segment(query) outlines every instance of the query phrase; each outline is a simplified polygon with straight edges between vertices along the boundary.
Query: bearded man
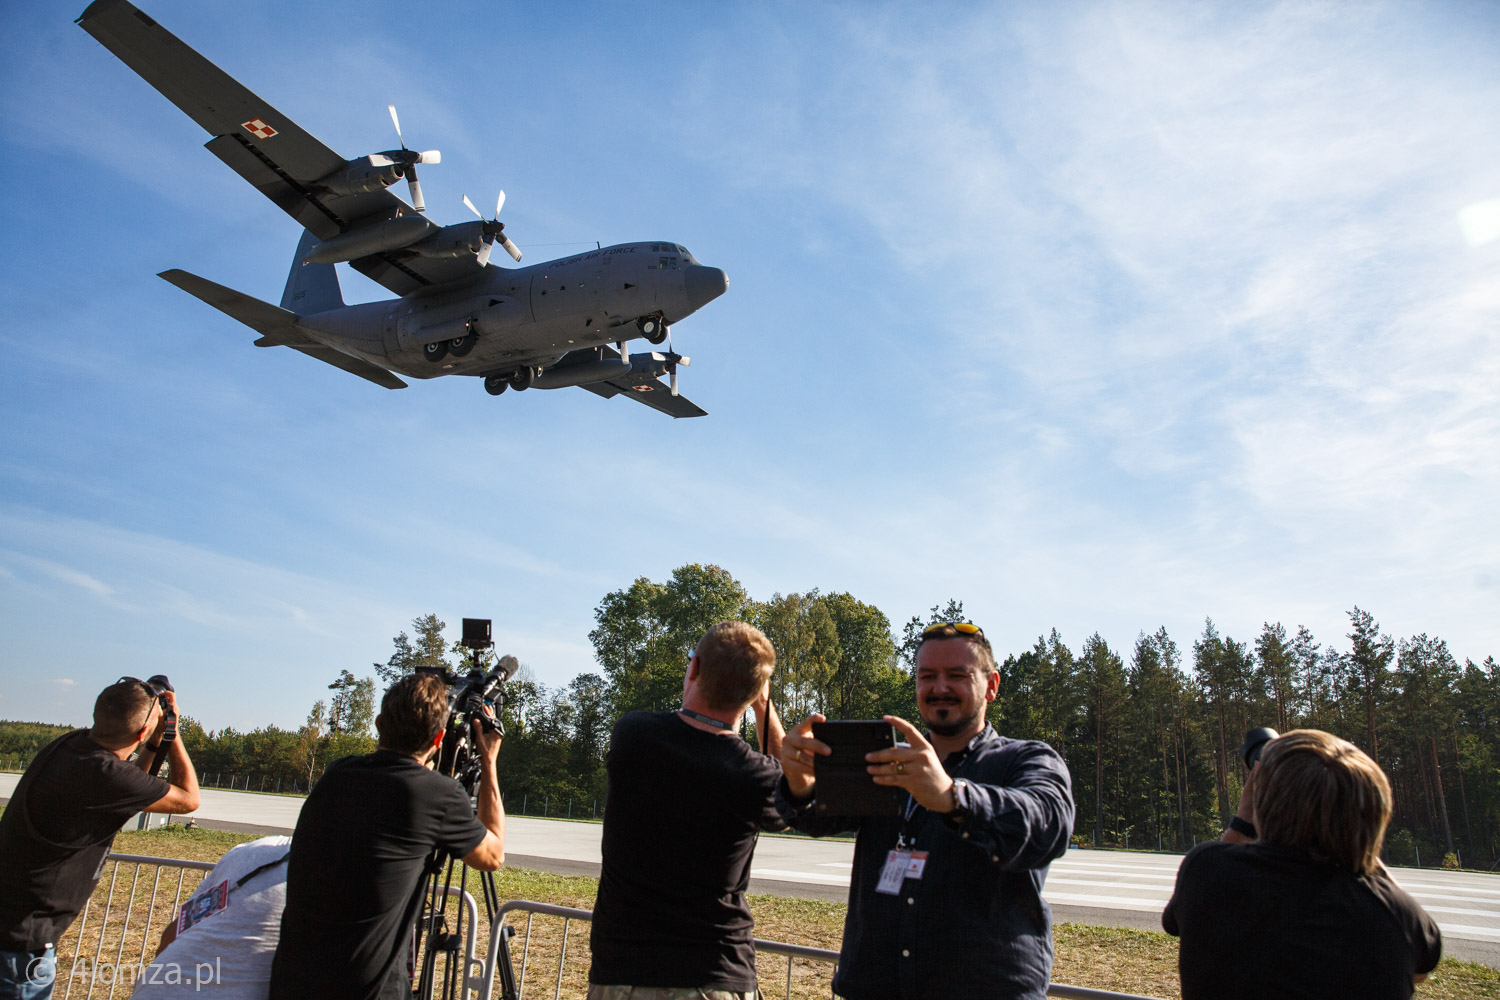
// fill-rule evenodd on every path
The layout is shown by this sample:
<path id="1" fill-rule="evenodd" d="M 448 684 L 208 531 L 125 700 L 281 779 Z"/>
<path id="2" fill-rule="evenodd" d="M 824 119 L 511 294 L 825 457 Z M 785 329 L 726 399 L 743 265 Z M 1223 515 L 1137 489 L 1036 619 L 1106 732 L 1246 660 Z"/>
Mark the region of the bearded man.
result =
<path id="1" fill-rule="evenodd" d="M 833 751 L 811 735 L 816 713 L 784 737 L 779 804 L 792 827 L 815 836 L 857 830 L 848 909 L 834 992 L 848 1000 L 950 1000 L 1045 997 L 1053 956 L 1050 909 L 1040 895 L 1049 863 L 1065 853 L 1073 827 L 1074 807 L 1067 765 L 1046 743 L 1003 738 L 986 722 L 986 709 L 998 691 L 999 677 L 992 649 L 980 628 L 966 621 L 932 624 L 922 635 L 914 663 L 917 703 L 926 734 L 899 716 L 884 716 L 907 743 L 867 754 L 867 769 L 876 783 L 905 791 L 901 816 L 833 817 L 816 808 L 815 758 Z"/>

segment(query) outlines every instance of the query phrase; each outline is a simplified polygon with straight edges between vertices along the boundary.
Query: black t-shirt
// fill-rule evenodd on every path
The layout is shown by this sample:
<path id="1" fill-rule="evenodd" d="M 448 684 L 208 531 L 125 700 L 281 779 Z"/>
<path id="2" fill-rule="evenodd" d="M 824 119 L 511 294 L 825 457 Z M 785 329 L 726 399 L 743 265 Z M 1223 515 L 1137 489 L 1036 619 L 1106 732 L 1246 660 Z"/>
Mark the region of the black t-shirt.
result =
<path id="1" fill-rule="evenodd" d="M 689 725 L 675 712 L 636 712 L 625 715 L 614 728 L 607 757 L 609 785 L 602 841 L 603 864 L 591 931 L 592 959 L 590 982 L 609 985 L 680 987 L 749 991 L 756 989 L 752 918 L 744 898 L 757 831 L 785 827 L 774 806 L 774 792 L 781 775 L 780 764 L 735 736 L 710 733 Z"/>
<path id="2" fill-rule="evenodd" d="M 272 966 L 270 997 L 274 1000 L 297 998 L 377 998 L 401 955 L 415 914 L 413 906 L 428 856 L 436 848 L 455 858 L 469 855 L 487 834 L 459 783 L 425 768 L 411 757 L 379 749 L 372 754 L 335 760 L 312 790 L 299 815 L 288 858 L 286 907 L 282 918 L 280 942 Z"/>
<path id="3" fill-rule="evenodd" d="M 1442 954 L 1440 930 L 1419 904 L 1383 874 L 1358 876 L 1312 859 L 1303 851 L 1278 845 L 1211 842 L 1194 847 L 1180 866 L 1174 893 L 1163 914 L 1163 928 L 1181 938 L 1179 965 L 1183 998 L 1322 998 L 1335 996 L 1403 1000 L 1413 995 L 1413 975 L 1433 970 Z"/>
<path id="4" fill-rule="evenodd" d="M 91 740 L 88 730 L 78 730 L 60 737 L 41 750 L 20 780 L 0 821 L 0 951 L 31 951 L 56 943 L 86 902 L 95 885 L 116 832 L 130 816 L 162 798 L 170 788 L 169 782 L 148 774 Z"/>

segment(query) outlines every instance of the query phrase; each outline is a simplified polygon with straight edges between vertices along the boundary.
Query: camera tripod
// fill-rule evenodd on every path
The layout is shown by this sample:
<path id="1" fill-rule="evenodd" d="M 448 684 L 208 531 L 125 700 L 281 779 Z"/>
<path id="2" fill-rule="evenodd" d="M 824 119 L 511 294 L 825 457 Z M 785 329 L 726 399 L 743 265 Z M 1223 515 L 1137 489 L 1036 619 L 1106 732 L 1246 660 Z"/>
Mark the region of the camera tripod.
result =
<path id="1" fill-rule="evenodd" d="M 414 995 L 425 1000 L 438 996 L 445 1000 L 467 1000 L 473 993 L 481 1000 L 494 998 L 495 979 L 500 978 L 499 1000 L 519 1000 L 509 948 L 514 929 L 498 922 L 499 900 L 494 872 L 477 871 L 481 903 L 467 890 L 470 869 L 459 860 L 451 859 L 424 879 L 423 894 L 424 908 L 416 929 L 414 949 L 420 960 Z M 476 955 L 480 904 L 490 927 L 487 951 L 482 959 Z"/>
<path id="2" fill-rule="evenodd" d="M 500 1000 L 519 1000 L 508 947 L 515 930 L 498 921 L 500 901 L 494 872 L 476 870 L 479 900 L 490 928 L 485 958 L 477 958 L 476 947 L 480 927 L 479 906 L 474 893 L 469 892 L 470 868 L 460 860 L 436 852 L 429 859 L 417 902 L 418 918 L 413 939 L 413 957 L 417 973 L 413 997 L 467 1000 L 474 993 L 481 1000 L 493 998 L 495 977 L 500 976 Z M 471 655 L 471 670 L 465 678 L 454 677 L 441 667 L 434 670 L 450 685 L 449 721 L 434 769 L 458 781 L 472 801 L 481 775 L 480 751 L 473 744 L 470 731 L 476 723 L 503 735 L 503 726 L 486 708 L 498 709 L 504 705 L 503 684 L 519 668 L 514 656 L 502 657 L 487 673 L 479 667 L 482 650 L 489 647 L 489 621 L 473 620 L 483 626 L 481 636 L 470 640 L 471 620 L 465 619 L 465 641 Z"/>

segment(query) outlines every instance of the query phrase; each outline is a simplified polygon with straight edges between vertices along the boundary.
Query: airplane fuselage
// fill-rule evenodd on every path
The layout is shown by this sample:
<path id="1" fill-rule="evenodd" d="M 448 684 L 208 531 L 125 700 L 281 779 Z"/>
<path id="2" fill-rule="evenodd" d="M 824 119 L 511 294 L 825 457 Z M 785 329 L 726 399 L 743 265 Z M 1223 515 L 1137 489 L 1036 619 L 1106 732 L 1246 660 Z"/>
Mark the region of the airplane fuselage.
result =
<path id="1" fill-rule="evenodd" d="M 298 324 L 323 342 L 410 377 L 422 379 L 457 374 L 479 375 L 529 365 L 545 368 L 571 351 L 643 337 L 638 318 L 656 315 L 665 325 L 680 320 L 724 292 L 728 282 L 721 270 L 702 266 L 678 243 L 652 242 L 617 245 L 518 269 L 487 266 L 479 279 L 462 286 L 426 289 L 399 298 L 354 305 L 299 317 Z"/>

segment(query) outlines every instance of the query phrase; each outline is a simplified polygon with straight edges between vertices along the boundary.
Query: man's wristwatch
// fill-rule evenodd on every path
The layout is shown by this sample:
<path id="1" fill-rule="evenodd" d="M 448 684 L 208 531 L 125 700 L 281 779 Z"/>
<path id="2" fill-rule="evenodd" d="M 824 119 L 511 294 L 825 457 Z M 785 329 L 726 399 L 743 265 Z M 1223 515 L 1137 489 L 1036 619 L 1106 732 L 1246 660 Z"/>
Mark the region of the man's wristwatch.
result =
<path id="1" fill-rule="evenodd" d="M 150 752 L 154 753 L 160 750 L 161 745 L 159 742 L 153 745 L 149 743 L 145 744 L 145 749 Z"/>
<path id="2" fill-rule="evenodd" d="M 1228 823 L 1228 827 L 1235 831 L 1256 840 L 1258 836 L 1256 827 L 1253 824 L 1237 815 L 1231 817 Z"/>
<path id="3" fill-rule="evenodd" d="M 952 795 L 954 806 L 950 811 L 942 814 L 944 819 L 955 821 L 960 821 L 968 816 L 969 812 L 968 795 L 968 782 L 962 778 L 953 780 Z"/>

